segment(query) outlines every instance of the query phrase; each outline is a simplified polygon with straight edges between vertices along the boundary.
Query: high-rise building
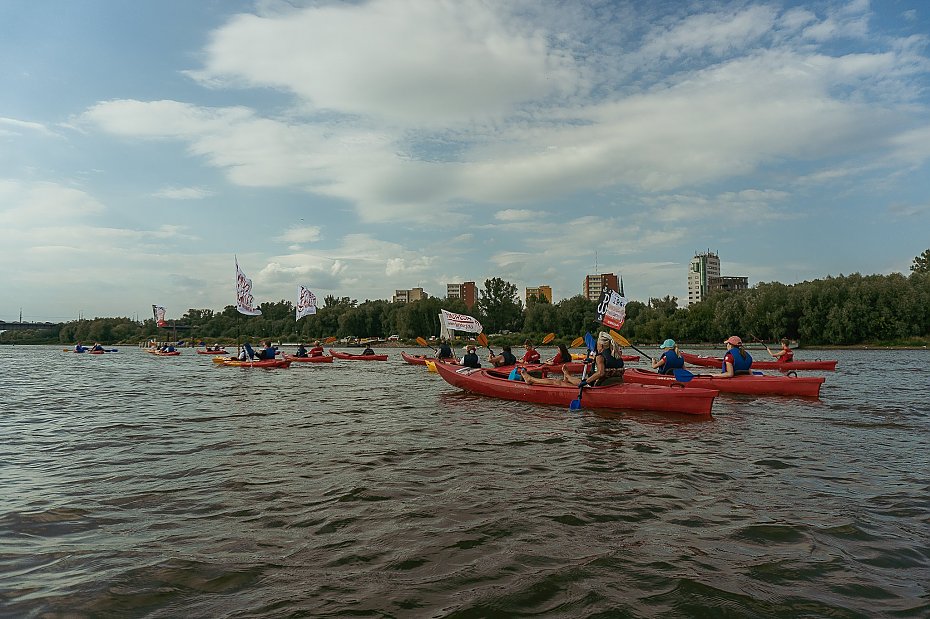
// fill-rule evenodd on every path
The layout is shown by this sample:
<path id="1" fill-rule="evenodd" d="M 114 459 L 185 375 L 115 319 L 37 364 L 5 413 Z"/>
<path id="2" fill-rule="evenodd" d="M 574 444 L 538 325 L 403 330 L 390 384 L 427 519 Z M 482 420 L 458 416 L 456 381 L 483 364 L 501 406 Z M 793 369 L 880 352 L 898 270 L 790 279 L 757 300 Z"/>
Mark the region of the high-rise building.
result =
<path id="1" fill-rule="evenodd" d="M 546 285 L 542 285 L 537 287 L 527 287 L 525 290 L 525 302 L 528 306 L 531 295 L 539 299 L 545 298 L 550 305 L 552 302 L 552 291 L 550 286 Z"/>
<path id="2" fill-rule="evenodd" d="M 709 284 L 711 278 L 720 278 L 720 262 L 718 254 L 708 251 L 701 254 L 696 254 L 692 259 L 689 267 L 688 280 L 688 305 L 700 302 L 705 299 L 710 291 Z"/>
<path id="3" fill-rule="evenodd" d="M 447 284 L 447 298 L 455 298 L 462 299 L 469 310 L 471 310 L 477 301 L 477 291 L 475 282 L 463 282 L 465 283 L 455 284 L 451 283 Z"/>
<path id="4" fill-rule="evenodd" d="M 619 291 L 620 287 L 617 275 L 610 273 L 595 275 L 586 275 L 584 282 L 583 293 L 586 298 L 595 302 L 599 301 L 603 289 L 608 288 L 614 291 Z"/>
<path id="5" fill-rule="evenodd" d="M 393 301 L 395 303 L 405 303 L 412 302 L 429 298 L 429 296 L 422 288 L 419 287 L 408 290 L 400 289 L 395 290 Z"/>

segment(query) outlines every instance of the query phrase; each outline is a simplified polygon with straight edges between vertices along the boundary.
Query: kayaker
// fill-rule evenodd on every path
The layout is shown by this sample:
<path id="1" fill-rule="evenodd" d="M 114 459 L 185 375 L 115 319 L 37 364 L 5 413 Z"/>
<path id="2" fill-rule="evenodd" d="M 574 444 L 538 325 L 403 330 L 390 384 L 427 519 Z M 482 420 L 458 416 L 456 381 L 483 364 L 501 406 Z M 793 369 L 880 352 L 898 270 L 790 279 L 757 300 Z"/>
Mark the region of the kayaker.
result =
<path id="1" fill-rule="evenodd" d="M 513 365 L 517 364 L 517 358 L 512 354 L 510 345 L 503 345 L 501 355 L 493 355 L 489 354 L 488 361 L 495 367 L 499 367 Z"/>
<path id="2" fill-rule="evenodd" d="M 95 342 L 95 344 L 91 347 L 91 351 L 102 352 L 104 351 L 103 347 L 97 342 Z"/>
<path id="3" fill-rule="evenodd" d="M 476 346 L 472 344 L 469 344 L 466 349 L 466 353 L 462 359 L 461 365 L 472 368 L 480 368 L 481 366 L 479 358 L 476 351 Z"/>
<path id="4" fill-rule="evenodd" d="M 307 350 L 304 344 L 302 342 L 298 347 L 298 348 L 295 354 L 296 357 L 303 358 L 308 356 Z"/>
<path id="5" fill-rule="evenodd" d="M 376 354 L 374 350 L 369 346 L 371 345 L 367 345 L 365 349 L 361 354 L 365 356 L 371 356 Z"/>
<path id="6" fill-rule="evenodd" d="M 750 354 L 744 349 L 741 338 L 735 335 L 728 338 L 724 342 L 727 347 L 727 350 L 723 358 L 721 375 L 724 377 L 731 377 L 739 375 L 751 374 L 752 358 Z"/>
<path id="7" fill-rule="evenodd" d="M 447 340 L 443 339 L 440 344 L 437 355 L 438 360 L 446 362 L 455 361 L 455 356 Z"/>
<path id="8" fill-rule="evenodd" d="M 82 343 L 78 342 L 74 348 L 74 352 L 78 353 L 82 353 L 88 350 L 88 348 L 83 346 Z"/>
<path id="9" fill-rule="evenodd" d="M 677 345 L 675 341 L 671 339 L 666 339 L 660 347 L 663 351 L 660 357 L 652 360 L 652 368 L 657 369 L 659 374 L 668 375 L 674 374 L 674 369 L 684 369 L 684 360 L 679 354 Z"/>
<path id="10" fill-rule="evenodd" d="M 257 355 L 259 359 L 264 360 L 272 360 L 275 358 L 277 350 L 272 344 L 270 340 L 266 340 L 268 341 L 263 342 L 263 348 L 259 351 Z"/>
<path id="11" fill-rule="evenodd" d="M 535 364 L 540 362 L 541 357 L 539 352 L 535 350 L 534 346 L 530 340 L 526 340 L 524 343 L 525 353 L 520 363 L 529 364 Z"/>
<path id="12" fill-rule="evenodd" d="M 556 355 L 546 361 L 545 364 L 551 366 L 564 364 L 572 361 L 572 357 L 566 346 L 563 344 L 558 344 L 558 351 Z"/>
<path id="13" fill-rule="evenodd" d="M 785 363 L 793 361 L 793 351 L 789 346 L 789 341 L 786 337 L 780 340 L 782 349 L 777 353 L 773 353 L 766 345 L 766 349 L 773 358 L 779 363 Z"/>
<path id="14" fill-rule="evenodd" d="M 314 357 L 318 356 L 322 356 L 324 353 L 324 349 L 320 341 L 318 340 L 314 342 L 314 346 L 308 351 L 308 356 Z"/>
<path id="15" fill-rule="evenodd" d="M 238 358 L 243 361 L 249 360 L 253 360 L 255 357 L 255 352 L 249 342 L 246 342 L 243 346 L 243 348 Z"/>
<path id="16" fill-rule="evenodd" d="M 597 340 L 593 372 L 584 379 L 570 375 L 566 367 L 562 365 L 563 379 L 541 378 L 535 378 L 531 376 L 522 368 L 518 369 L 520 375 L 527 384 L 536 385 L 578 386 L 583 383 L 590 386 L 604 386 L 623 383 L 624 363 L 620 355 L 614 356 L 613 351 L 616 350 L 614 341 L 607 332 L 600 332 Z"/>

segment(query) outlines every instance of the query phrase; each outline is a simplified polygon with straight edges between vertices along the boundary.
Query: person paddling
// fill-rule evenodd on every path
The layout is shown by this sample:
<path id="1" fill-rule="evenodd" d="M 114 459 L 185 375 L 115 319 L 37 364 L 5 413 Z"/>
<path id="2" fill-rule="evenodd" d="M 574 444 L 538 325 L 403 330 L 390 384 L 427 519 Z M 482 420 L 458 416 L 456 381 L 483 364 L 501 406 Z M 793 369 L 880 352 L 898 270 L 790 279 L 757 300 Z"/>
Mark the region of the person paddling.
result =
<path id="1" fill-rule="evenodd" d="M 739 375 L 751 374 L 752 358 L 748 351 L 745 350 L 741 338 L 735 335 L 728 338 L 723 342 L 727 345 L 727 350 L 723 358 L 721 376 L 729 378 Z"/>
<path id="2" fill-rule="evenodd" d="M 503 345 L 501 355 L 489 355 L 488 360 L 494 367 L 499 367 L 513 365 L 517 364 L 517 358 L 512 354 L 510 345 Z"/>
<path id="3" fill-rule="evenodd" d="M 437 359 L 441 361 L 448 362 L 455 362 L 455 356 L 447 340 L 443 339 L 440 344 L 437 355 Z"/>
<path id="4" fill-rule="evenodd" d="M 472 344 L 469 344 L 466 349 L 466 353 L 462 359 L 461 365 L 472 368 L 480 368 L 481 366 L 479 358 L 476 351 L 476 346 Z"/>
<path id="5" fill-rule="evenodd" d="M 528 364 L 534 364 L 539 363 L 541 358 L 540 353 L 536 350 L 531 341 L 527 339 L 524 343 L 525 353 L 521 360 L 521 363 Z"/>
<path id="6" fill-rule="evenodd" d="M 308 355 L 311 357 L 323 356 L 324 352 L 324 348 L 319 340 L 314 342 L 314 346 L 308 351 Z"/>
<path id="7" fill-rule="evenodd" d="M 571 353 L 564 344 L 558 344 L 558 352 L 551 358 L 546 361 L 545 364 L 551 366 L 561 365 L 572 361 Z"/>
<path id="8" fill-rule="evenodd" d="M 594 360 L 594 371 L 583 381 L 580 377 L 576 377 L 569 374 L 566 366 L 562 365 L 563 373 L 563 379 L 543 378 L 534 378 L 523 368 L 518 368 L 518 373 L 528 385 L 578 386 L 582 384 L 593 386 L 604 386 L 623 383 L 624 363 L 619 355 L 614 356 L 615 344 L 608 332 L 600 332 L 596 344 L 596 352 Z"/>
<path id="9" fill-rule="evenodd" d="M 74 348 L 74 352 L 78 353 L 82 353 L 88 350 L 88 348 L 83 346 L 82 343 L 78 342 Z"/>
<path id="10" fill-rule="evenodd" d="M 782 349 L 777 353 L 773 353 L 766 345 L 766 349 L 773 358 L 779 363 L 785 363 L 793 361 L 793 351 L 789 346 L 789 340 L 783 337 L 780 341 Z"/>
<path id="11" fill-rule="evenodd" d="M 677 345 L 675 341 L 671 339 L 666 339 L 660 347 L 663 351 L 660 357 L 652 361 L 652 368 L 657 370 L 659 374 L 666 375 L 674 374 L 674 369 L 684 369 L 684 360 L 679 354 Z"/>
<path id="12" fill-rule="evenodd" d="M 299 358 L 304 358 L 308 356 L 307 350 L 304 344 L 302 342 L 298 347 L 295 356 Z"/>

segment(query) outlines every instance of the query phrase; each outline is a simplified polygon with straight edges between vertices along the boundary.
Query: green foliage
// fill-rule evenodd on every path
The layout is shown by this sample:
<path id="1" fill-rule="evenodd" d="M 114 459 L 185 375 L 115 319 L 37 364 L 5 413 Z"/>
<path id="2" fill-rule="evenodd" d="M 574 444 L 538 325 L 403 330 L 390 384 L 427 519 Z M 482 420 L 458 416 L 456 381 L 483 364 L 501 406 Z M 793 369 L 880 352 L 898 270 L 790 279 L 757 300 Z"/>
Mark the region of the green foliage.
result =
<path id="1" fill-rule="evenodd" d="M 522 329 L 523 319 L 523 310 L 522 303 L 518 298 L 516 285 L 496 277 L 484 281 L 484 290 L 480 291 L 477 306 L 484 319 L 483 325 L 486 331 L 490 332 L 509 331 L 518 331 Z"/>
<path id="2" fill-rule="evenodd" d="M 913 262 L 910 268 L 911 271 L 915 273 L 930 273 L 930 249 L 927 249 L 918 256 L 914 258 Z"/>

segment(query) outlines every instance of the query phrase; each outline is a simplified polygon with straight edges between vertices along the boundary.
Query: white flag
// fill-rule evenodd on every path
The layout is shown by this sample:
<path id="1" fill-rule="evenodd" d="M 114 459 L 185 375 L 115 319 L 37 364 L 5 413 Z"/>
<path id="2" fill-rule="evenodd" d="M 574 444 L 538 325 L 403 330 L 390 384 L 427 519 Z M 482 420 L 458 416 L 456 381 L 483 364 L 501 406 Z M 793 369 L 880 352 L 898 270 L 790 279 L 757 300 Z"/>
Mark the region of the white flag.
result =
<path id="1" fill-rule="evenodd" d="M 165 318 L 166 313 L 166 309 L 162 306 L 156 305 L 153 304 L 153 314 L 155 318 L 156 326 L 163 327 L 167 325 Z"/>
<path id="2" fill-rule="evenodd" d="M 480 333 L 483 329 L 481 324 L 474 318 L 466 315 L 449 312 L 445 310 L 441 310 L 440 319 L 442 326 L 449 331 L 462 331 L 474 333 Z"/>
<path id="3" fill-rule="evenodd" d="M 252 282 L 240 269 L 236 259 L 237 285 L 237 310 L 241 313 L 247 315 L 261 315 L 262 311 L 254 306 L 254 299 L 251 292 L 252 288 Z"/>
<path id="4" fill-rule="evenodd" d="M 296 321 L 305 316 L 317 313 L 316 297 L 310 290 L 299 284 L 298 289 L 296 311 Z"/>
<path id="5" fill-rule="evenodd" d="M 597 309 L 597 321 L 610 328 L 616 329 L 620 329 L 625 321 L 625 310 L 627 302 L 627 298 L 620 296 L 617 292 L 604 288 Z"/>

